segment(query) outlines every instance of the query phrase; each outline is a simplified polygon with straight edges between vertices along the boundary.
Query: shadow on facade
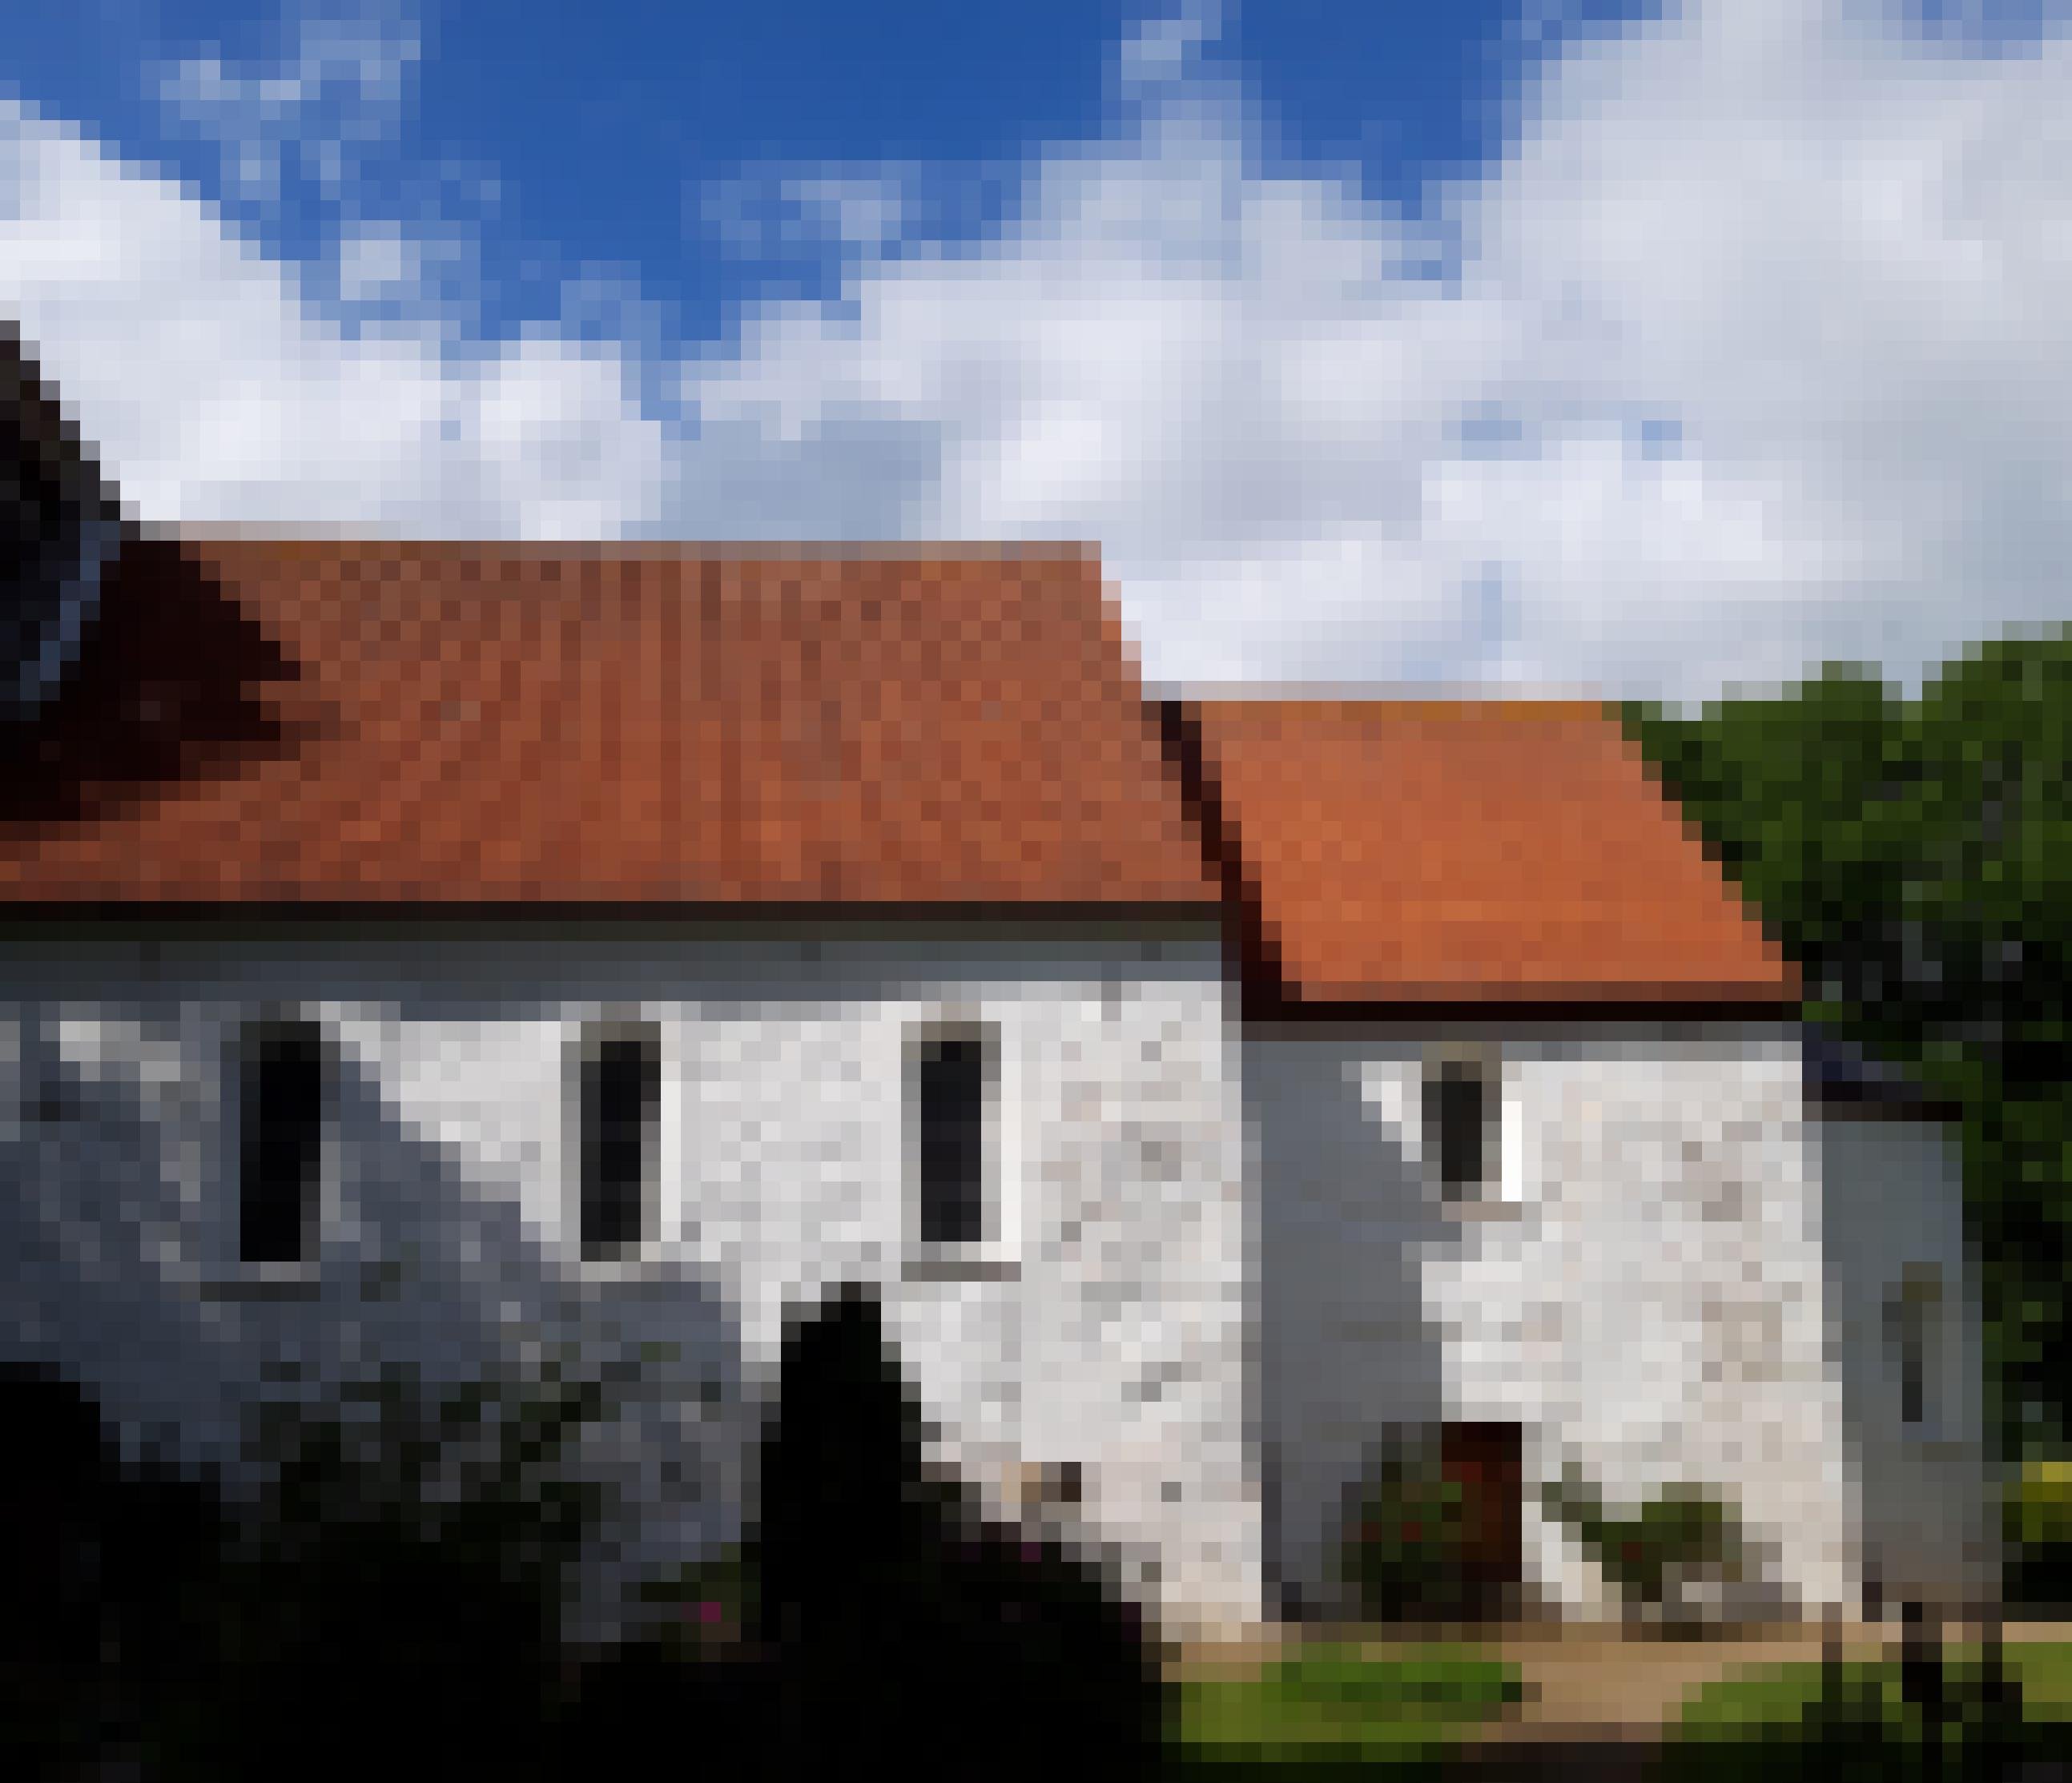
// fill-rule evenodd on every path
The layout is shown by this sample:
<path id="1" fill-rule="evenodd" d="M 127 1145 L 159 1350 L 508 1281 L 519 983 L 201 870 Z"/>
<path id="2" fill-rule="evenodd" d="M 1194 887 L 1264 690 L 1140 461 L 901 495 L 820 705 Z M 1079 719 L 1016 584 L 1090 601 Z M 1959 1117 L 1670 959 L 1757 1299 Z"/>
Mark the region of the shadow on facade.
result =
<path id="1" fill-rule="evenodd" d="M 1358 1077 L 1309 1055 L 1342 1056 L 1326 1037 L 1252 1049 L 1246 1073 L 1248 1128 L 1260 1152 L 1258 1179 L 1270 1188 L 1260 1209 L 1257 1318 L 1262 1365 L 1252 1373 L 1254 1426 L 1263 1432 L 1268 1613 L 1289 1620 L 1336 1618 L 1354 1613 L 1359 1602 L 1342 1571 L 1342 1540 L 1360 1524 L 1362 1490 L 1406 1440 L 1439 1442 L 1447 1415 L 1444 1361 L 1445 1336 L 1428 1308 L 1423 1275 L 1434 1249 L 1462 1243 L 1462 1235 L 1429 1198 L 1422 1172 L 1366 1104 Z M 1301 1098 L 1301 1122 L 1270 1118 L 1276 1097 Z"/>
<path id="2" fill-rule="evenodd" d="M 120 1057 L 68 1058 L 57 1044 L 56 1011 L 25 1019 L 18 1062 L 21 1119 L 0 1136 L 0 1259 L 5 1259 L 5 1360 L 64 1374 L 95 1396 L 130 1455 L 157 1448 L 186 1469 L 215 1471 L 235 1494 L 251 1491 L 260 1476 L 246 1412 L 258 1403 L 335 1404 L 340 1387 L 394 1374 L 427 1395 L 483 1381 L 525 1388 L 549 1369 L 599 1385 L 613 1409 L 572 1452 L 577 1473 L 606 1487 L 626 1510 L 606 1518 L 586 1565 L 578 1625 L 608 1633 L 619 1592 L 643 1571 L 697 1555 L 738 1534 L 742 1460 L 758 1426 L 755 1407 L 744 1403 L 738 1323 L 722 1296 L 687 1262 L 660 1258 L 603 1293 L 578 1276 L 554 1236 L 528 1222 L 510 1182 L 486 1179 L 398 1115 L 373 1075 L 347 1054 L 336 1061 L 334 1163 L 321 1261 L 306 1275 L 268 1280 L 234 1263 L 234 1180 L 212 1170 L 195 1074 L 155 1067 L 194 1042 L 176 1014 L 131 1013 Z"/>

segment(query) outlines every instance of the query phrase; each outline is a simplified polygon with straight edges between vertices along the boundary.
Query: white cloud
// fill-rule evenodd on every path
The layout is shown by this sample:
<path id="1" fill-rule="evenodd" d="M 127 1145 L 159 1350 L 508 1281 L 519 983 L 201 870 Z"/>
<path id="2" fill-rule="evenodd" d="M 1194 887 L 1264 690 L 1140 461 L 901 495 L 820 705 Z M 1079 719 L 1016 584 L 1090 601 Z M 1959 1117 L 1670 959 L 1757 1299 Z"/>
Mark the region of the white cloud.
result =
<path id="1" fill-rule="evenodd" d="M 0 106 L 0 310 L 16 319 L 135 511 L 156 521 L 462 535 L 549 536 L 615 531 L 651 520 L 660 509 L 665 455 L 660 429 L 627 403 L 627 369 L 615 351 L 542 336 L 458 353 L 426 322 L 348 333 L 310 300 L 296 270 L 264 258 L 212 208 L 168 180 L 125 165 L 69 129 L 14 106 Z"/>
<path id="2" fill-rule="evenodd" d="M 310 8 L 296 20 L 294 55 L 263 71 L 233 71 L 213 51 L 182 60 L 157 71 L 154 82 L 160 104 L 176 129 L 212 142 L 220 154 L 225 195 L 263 207 L 281 201 L 284 175 L 301 170 L 331 197 L 341 197 L 362 151 L 393 135 L 403 114 L 409 80 L 421 55 L 421 39 L 410 22 L 385 6 L 335 14 Z"/>
<path id="3" fill-rule="evenodd" d="M 911 220 L 911 170 L 875 166 L 856 172 L 824 166 L 808 170 L 758 168 L 701 187 L 697 207 L 701 220 L 726 250 L 743 259 L 771 259 L 804 252 L 836 251 L 852 261 L 874 260 L 898 244 Z"/>
<path id="4" fill-rule="evenodd" d="M 1125 89 L 1134 89 L 1186 76 L 1194 72 L 1198 51 L 1216 39 L 1221 30 L 1223 10 L 1216 0 L 1189 0 L 1170 14 L 1146 17 L 1127 31 L 1120 47 L 1117 70 Z"/>
<path id="5" fill-rule="evenodd" d="M 572 326 L 477 349 L 422 293 L 450 239 L 363 220 L 312 277 L 261 259 L 203 205 L 27 113 L 0 113 L 0 287 L 141 508 L 164 516 L 446 533 L 670 532 L 686 536 L 1088 537 L 1100 541 L 1159 677 L 1431 678 L 1691 694 L 1789 676 L 1825 656 L 1877 659 L 1904 676 L 1971 637 L 2064 611 L 2056 573 L 2072 538 L 2060 491 L 2072 437 L 2072 363 L 2062 341 L 2072 277 L 2072 43 L 2050 37 L 2024 54 L 1967 56 L 1905 34 L 1866 0 L 1723 0 L 1568 47 L 1524 100 L 1510 152 L 1445 206 L 1463 251 L 1438 278 L 1434 240 L 1330 180 L 1261 171 L 1244 93 L 1198 66 L 1215 21 L 1202 10 L 1141 29 L 1123 48 L 1109 133 L 1035 158 L 1010 221 L 976 244 L 935 251 L 908 239 L 911 180 L 889 169 L 786 170 L 783 196 L 848 256 L 840 303 L 763 306 L 730 341 L 670 369 L 630 319 L 614 344 L 578 346 Z M 194 63 L 175 85 L 182 102 L 223 121 L 226 153 L 294 154 L 302 93 L 355 65 L 361 120 L 388 117 L 401 51 L 351 59 L 332 38 L 263 77 Z M 634 392 L 672 378 L 698 425 L 679 441 L 643 415 Z M 385 304 L 380 326 L 342 328 L 323 292 Z"/>
<path id="6" fill-rule="evenodd" d="M 335 251 L 339 298 L 355 307 L 409 294 L 421 288 L 425 273 L 424 257 L 420 244 L 394 222 L 372 222 L 348 229 L 340 238 Z"/>
<path id="7" fill-rule="evenodd" d="M 1420 277 L 1432 244 L 1330 183 L 1261 173 L 1240 98 L 1192 75 L 1185 30 L 1146 33 L 1124 60 L 1138 109 L 1111 142 L 1055 153 L 1034 172 L 1021 220 L 1000 239 L 949 264 L 888 265 L 855 282 L 852 320 L 775 311 L 730 364 L 699 370 L 700 399 L 792 442 L 839 411 L 845 444 L 816 470 L 835 476 L 870 416 L 929 418 L 945 439 L 935 486 L 907 488 L 899 523 L 927 532 L 1096 536 L 1137 613 L 1153 671 L 1178 678 L 1416 676 L 1690 693 L 1783 679 L 1832 655 L 1880 660 L 1902 677 L 1980 633 L 2065 610 L 2054 569 L 2072 543 L 2054 491 L 2072 438 L 2061 335 L 2072 208 L 2072 51 L 2061 40 L 2006 60 L 1952 57 L 1858 6 L 1735 0 L 1572 48 L 1524 105 L 1511 154 L 1449 206 L 1467 249 L 1453 281 Z M 781 491 L 775 529 L 812 498 Z"/>

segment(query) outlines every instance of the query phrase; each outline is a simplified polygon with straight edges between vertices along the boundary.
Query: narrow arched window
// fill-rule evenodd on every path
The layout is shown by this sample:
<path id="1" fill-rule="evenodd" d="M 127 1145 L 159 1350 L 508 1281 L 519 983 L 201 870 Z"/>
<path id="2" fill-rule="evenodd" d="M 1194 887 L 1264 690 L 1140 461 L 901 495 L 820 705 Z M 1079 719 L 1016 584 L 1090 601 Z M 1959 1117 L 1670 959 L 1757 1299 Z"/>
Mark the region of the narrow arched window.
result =
<path id="1" fill-rule="evenodd" d="M 1421 1120 L 1427 1159 L 1444 1198 L 1449 1201 L 1478 1198 L 1493 1181 L 1498 1103 L 1486 1066 L 1476 1061 L 1445 1058 L 1429 1066 L 1423 1083 Z"/>
<path id="2" fill-rule="evenodd" d="M 319 1222 L 323 1143 L 327 1116 L 328 1071 L 323 1031 L 314 1021 L 270 1020 L 251 1024 L 242 1037 L 240 1080 L 240 1258 L 249 1263 L 292 1263 L 306 1261 L 313 1253 Z"/>
<path id="3" fill-rule="evenodd" d="M 989 1115 L 993 1099 L 993 1049 L 989 1035 L 978 1029 L 944 1029 L 923 1034 L 913 1051 L 910 1090 L 918 1152 L 920 1240 L 928 1245 L 978 1244 L 993 1236 L 988 1210 Z"/>
<path id="4" fill-rule="evenodd" d="M 578 1220 L 580 1252 L 586 1260 L 606 1260 L 631 1255 L 652 1236 L 656 1140 L 660 1103 L 660 1069 L 659 1038 L 652 1026 L 612 1025 L 586 1033 L 581 1053 L 578 1108 L 580 1158 Z"/>
<path id="5" fill-rule="evenodd" d="M 1936 1350 L 1941 1296 L 1940 1274 L 1930 1266 L 1910 1265 L 1888 1297 L 1886 1305 L 1887 1332 L 1899 1394 L 1901 1424 L 1917 1430 L 1934 1424 L 1932 1385 L 1938 1366 Z"/>

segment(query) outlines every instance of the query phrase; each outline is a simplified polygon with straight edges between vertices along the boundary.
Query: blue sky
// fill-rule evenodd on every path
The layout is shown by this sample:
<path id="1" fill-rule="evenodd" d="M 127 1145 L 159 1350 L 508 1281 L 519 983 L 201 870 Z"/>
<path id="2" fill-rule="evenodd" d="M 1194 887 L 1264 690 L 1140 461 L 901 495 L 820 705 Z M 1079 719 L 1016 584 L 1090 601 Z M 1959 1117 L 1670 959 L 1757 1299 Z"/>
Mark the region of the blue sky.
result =
<path id="1" fill-rule="evenodd" d="M 2049 0 L 1667 0 L 1642 4 L 1054 0 L 1036 6 L 440 0 L 81 0 L 11 11 L 1 72 L 0 291 L 139 511 L 196 524 L 467 535 L 1091 538 L 1101 545 L 1152 669 L 1174 680 L 1329 679 L 1706 694 L 1848 656 L 1906 676 L 1969 638 L 2060 615 L 2066 359 L 2072 49 Z"/>
<path id="2" fill-rule="evenodd" d="M 283 9 L 276 0 L 81 0 L 30 9 L 14 21 L 0 74 L 15 92 L 222 196 L 217 143 L 168 117 L 152 86 L 154 72 L 203 55 L 250 70 L 294 62 L 299 27 L 313 19 L 409 32 L 417 39 L 389 139 L 362 170 L 368 186 L 401 203 L 430 196 L 486 224 L 495 327 L 550 305 L 554 280 L 586 265 L 634 273 L 685 335 L 712 335 L 740 303 L 787 291 L 827 294 L 840 265 L 808 243 L 754 255 L 729 252 L 708 215 L 716 196 L 778 170 L 899 163 L 935 186 L 946 233 L 981 228 L 1031 154 L 1099 135 L 1113 89 L 1111 51 L 1146 9 L 1113 0 L 976 6 L 966 0 L 777 0 L 753 7 L 672 0 L 432 0 L 434 3 Z M 1429 184 L 1470 172 L 1497 146 L 1515 73 L 1562 43 L 1642 13 L 1653 0 L 1575 0 L 1521 10 L 1515 0 L 1449 0 L 1445 6 L 1352 0 L 1279 0 L 1225 11 L 1225 31 L 1202 61 L 1247 80 L 1272 159 L 1344 170 L 1371 196 L 1418 208 Z M 239 219 L 278 251 L 306 252 L 320 239 L 328 208 L 307 181 L 291 179 L 278 207 L 232 203 Z M 774 193 L 743 197 L 774 230 L 784 213 Z"/>

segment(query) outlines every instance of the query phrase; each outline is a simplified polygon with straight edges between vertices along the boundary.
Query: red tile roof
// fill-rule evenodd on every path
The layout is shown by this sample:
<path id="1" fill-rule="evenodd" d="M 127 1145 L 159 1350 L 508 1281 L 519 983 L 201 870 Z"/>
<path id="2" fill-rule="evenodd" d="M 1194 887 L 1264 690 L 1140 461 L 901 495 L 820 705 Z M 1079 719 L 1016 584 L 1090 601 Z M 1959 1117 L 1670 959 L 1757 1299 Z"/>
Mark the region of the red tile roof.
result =
<path id="1" fill-rule="evenodd" d="M 1083 549 L 817 549 L 135 539 L 109 572 L 100 616 L 66 688 L 31 721 L 0 727 L 0 906 L 1234 906 L 1250 984 L 1279 1007 L 1548 1002 L 1779 1004 L 1796 996 L 1793 975 L 1601 707 L 1577 702 L 1224 700 L 1173 707 L 1165 749 L 1093 554 Z"/>
<path id="2" fill-rule="evenodd" d="M 0 905 L 476 904 L 1211 905 L 1219 893 L 1174 791 L 1132 659 L 1092 555 L 1081 549 L 848 551 L 138 538 L 110 569 L 100 617 L 70 683 L 33 724 L 0 733 Z"/>
<path id="3" fill-rule="evenodd" d="M 1244 908 L 1248 960 L 1263 998 L 1285 1007 L 1456 1004 L 1786 1004 L 1799 994 L 1793 972 L 1623 737 L 1614 714 L 1594 703 L 1547 701 L 1237 700 L 1196 702 L 1174 709 L 1231 888 Z"/>

